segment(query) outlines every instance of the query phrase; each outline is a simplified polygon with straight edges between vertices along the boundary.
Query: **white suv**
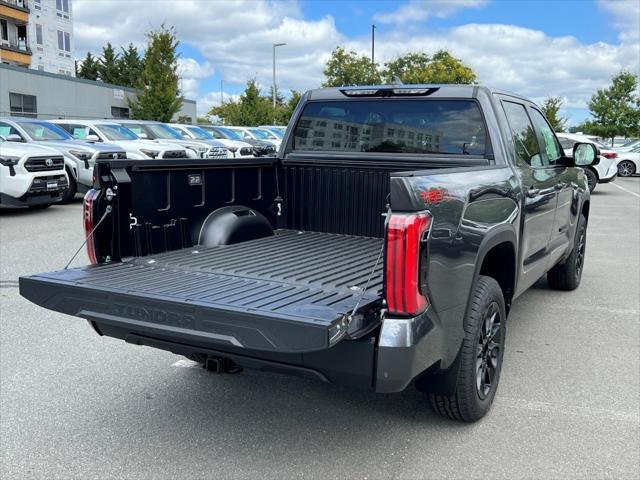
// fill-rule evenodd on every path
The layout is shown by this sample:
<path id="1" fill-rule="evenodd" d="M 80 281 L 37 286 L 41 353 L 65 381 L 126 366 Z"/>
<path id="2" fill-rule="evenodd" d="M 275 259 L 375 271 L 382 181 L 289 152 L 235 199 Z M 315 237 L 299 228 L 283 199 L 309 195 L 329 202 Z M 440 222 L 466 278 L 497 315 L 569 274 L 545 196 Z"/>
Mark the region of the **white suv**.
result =
<path id="1" fill-rule="evenodd" d="M 65 164 L 63 155 L 57 150 L 44 146 L 6 141 L 4 137 L 0 136 L 0 207 L 5 208 L 46 207 L 61 200 L 65 191 L 68 187 L 68 177 L 65 171 Z"/>
<path id="2" fill-rule="evenodd" d="M 210 142 L 215 142 L 214 145 L 224 146 L 229 152 L 229 157 L 235 158 L 248 157 L 253 157 L 253 147 L 248 143 L 236 140 L 221 138 L 217 138 L 210 132 L 198 126 L 193 125 L 179 124 L 172 123 L 174 124 L 169 124 L 170 127 L 177 131 L 186 139 L 200 140 Z"/>
<path id="3" fill-rule="evenodd" d="M 131 130 L 142 139 L 147 139 L 162 142 L 170 142 L 184 147 L 191 158 L 227 158 L 228 152 L 223 146 L 214 146 L 209 143 L 201 141 L 183 139 L 181 135 L 166 124 L 157 121 L 137 120 L 123 120 L 119 119 L 113 121 Z"/>
<path id="4" fill-rule="evenodd" d="M 577 142 L 586 143 L 591 143 L 597 146 L 600 150 L 600 162 L 596 165 L 590 166 L 583 169 L 587 178 L 590 191 L 593 191 L 598 183 L 607 183 L 615 180 L 618 173 L 618 154 L 614 151 L 608 149 L 597 141 L 594 137 L 577 134 L 563 133 L 556 133 L 566 156 L 573 156 L 573 147 Z"/>
<path id="5" fill-rule="evenodd" d="M 0 135 L 4 136 L 6 140 L 12 142 L 36 144 L 53 148 L 63 155 L 69 180 L 69 187 L 66 191 L 62 202 L 72 201 L 77 192 L 84 194 L 93 186 L 93 167 L 96 160 L 126 158 L 126 152 L 119 146 L 108 144 L 98 144 L 94 145 L 75 140 L 63 129 L 47 121 L 32 118 L 20 117 L 1 117 L 0 122 Z"/>
<path id="6" fill-rule="evenodd" d="M 91 143 L 106 142 L 119 146 L 127 152 L 127 158 L 132 159 L 188 158 L 185 148 L 174 143 L 141 139 L 138 135 L 129 129 L 113 121 L 107 120 L 85 120 L 62 119 L 51 121 L 65 130 L 76 139 Z"/>

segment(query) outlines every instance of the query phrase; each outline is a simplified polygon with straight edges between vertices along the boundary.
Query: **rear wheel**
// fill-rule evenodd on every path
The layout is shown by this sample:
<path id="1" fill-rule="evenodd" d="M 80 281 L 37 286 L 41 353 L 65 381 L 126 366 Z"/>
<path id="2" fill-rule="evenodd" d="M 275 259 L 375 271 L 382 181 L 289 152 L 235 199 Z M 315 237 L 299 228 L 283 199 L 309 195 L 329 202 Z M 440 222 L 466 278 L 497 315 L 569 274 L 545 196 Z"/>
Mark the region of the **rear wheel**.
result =
<path id="1" fill-rule="evenodd" d="M 579 286 L 584 266 L 586 247 L 586 234 L 587 222 L 585 217 L 582 213 L 579 218 L 575 236 L 573 250 L 569 257 L 563 263 L 555 265 L 547 274 L 548 283 L 552 289 L 563 290 L 574 290 Z"/>
<path id="2" fill-rule="evenodd" d="M 598 182 L 598 179 L 596 173 L 592 170 L 588 168 L 585 168 L 584 170 L 585 178 L 586 176 L 589 191 L 591 192 L 595 189 Z"/>
<path id="3" fill-rule="evenodd" d="M 636 172 L 636 168 L 634 163 L 632 161 L 628 160 L 622 160 L 618 165 L 618 175 L 624 177 L 632 176 Z"/>
<path id="4" fill-rule="evenodd" d="M 69 203 L 74 199 L 77 192 L 77 184 L 70 171 L 67 169 L 67 173 L 69 180 L 69 185 L 67 189 L 62 196 L 61 203 Z"/>
<path id="5" fill-rule="evenodd" d="M 472 294 L 472 302 L 464 326 L 465 334 L 460 355 L 460 364 L 456 379 L 455 392 L 450 396 L 430 393 L 430 402 L 434 411 L 443 416 L 456 420 L 471 422 L 477 421 L 489 411 L 496 393 L 500 375 L 504 350 L 506 310 L 502 291 L 496 280 L 487 276 L 480 276 Z"/>

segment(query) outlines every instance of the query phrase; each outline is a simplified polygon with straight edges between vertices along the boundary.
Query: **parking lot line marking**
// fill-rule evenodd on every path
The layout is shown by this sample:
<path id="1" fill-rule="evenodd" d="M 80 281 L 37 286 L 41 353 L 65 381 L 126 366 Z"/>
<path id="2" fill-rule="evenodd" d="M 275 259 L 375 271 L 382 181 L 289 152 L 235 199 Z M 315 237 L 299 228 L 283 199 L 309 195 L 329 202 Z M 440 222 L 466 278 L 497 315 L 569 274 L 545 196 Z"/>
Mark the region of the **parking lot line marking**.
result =
<path id="1" fill-rule="evenodd" d="M 561 404 L 508 397 L 504 397 L 497 396 L 495 402 L 497 405 L 506 407 L 559 414 L 563 416 L 569 415 L 592 419 L 600 418 L 605 418 L 616 421 L 621 421 L 635 423 L 640 423 L 640 417 L 637 412 L 628 411 L 593 408 L 583 406 L 567 405 L 561 405 Z"/>
<path id="2" fill-rule="evenodd" d="M 630 194 L 639 198 L 640 198 L 640 194 L 636 193 L 614 183 L 611 183 L 611 185 Z"/>

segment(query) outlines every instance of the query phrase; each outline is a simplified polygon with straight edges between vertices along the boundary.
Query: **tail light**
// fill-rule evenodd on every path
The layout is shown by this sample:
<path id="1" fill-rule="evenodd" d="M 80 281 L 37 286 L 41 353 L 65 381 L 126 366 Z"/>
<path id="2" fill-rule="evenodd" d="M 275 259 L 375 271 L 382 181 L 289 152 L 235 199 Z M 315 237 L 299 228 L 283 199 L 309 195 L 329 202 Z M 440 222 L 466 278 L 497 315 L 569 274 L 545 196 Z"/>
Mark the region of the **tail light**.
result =
<path id="1" fill-rule="evenodd" d="M 414 315 L 425 310 L 428 305 L 428 300 L 422 292 L 421 286 L 426 284 L 426 264 L 421 265 L 421 247 L 429 228 L 431 218 L 426 212 L 407 214 L 392 214 L 389 219 L 387 227 L 385 281 L 385 296 L 389 312 L 393 314 L 408 315 Z"/>
<path id="2" fill-rule="evenodd" d="M 84 198 L 84 225 L 85 237 L 87 240 L 86 246 L 89 259 L 91 264 L 98 264 L 95 248 L 94 239 L 89 237 L 91 234 L 95 226 L 95 221 L 93 213 L 94 209 L 94 201 L 98 195 L 98 191 L 94 189 L 90 189 L 86 194 Z"/>
<path id="3" fill-rule="evenodd" d="M 600 154 L 603 156 L 609 159 L 613 159 L 617 158 L 618 154 L 615 152 L 605 152 Z"/>

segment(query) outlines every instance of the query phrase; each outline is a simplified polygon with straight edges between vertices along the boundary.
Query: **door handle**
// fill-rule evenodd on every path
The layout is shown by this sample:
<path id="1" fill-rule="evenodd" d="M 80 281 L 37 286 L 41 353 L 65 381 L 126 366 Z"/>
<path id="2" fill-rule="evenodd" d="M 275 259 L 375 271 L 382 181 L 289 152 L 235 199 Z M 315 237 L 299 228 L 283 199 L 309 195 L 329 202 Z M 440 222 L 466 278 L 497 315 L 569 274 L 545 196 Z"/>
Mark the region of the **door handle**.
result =
<path id="1" fill-rule="evenodd" d="M 540 192 L 540 189 L 534 188 L 535 187 L 531 187 L 527 190 L 526 195 L 531 198 L 535 198 Z"/>

